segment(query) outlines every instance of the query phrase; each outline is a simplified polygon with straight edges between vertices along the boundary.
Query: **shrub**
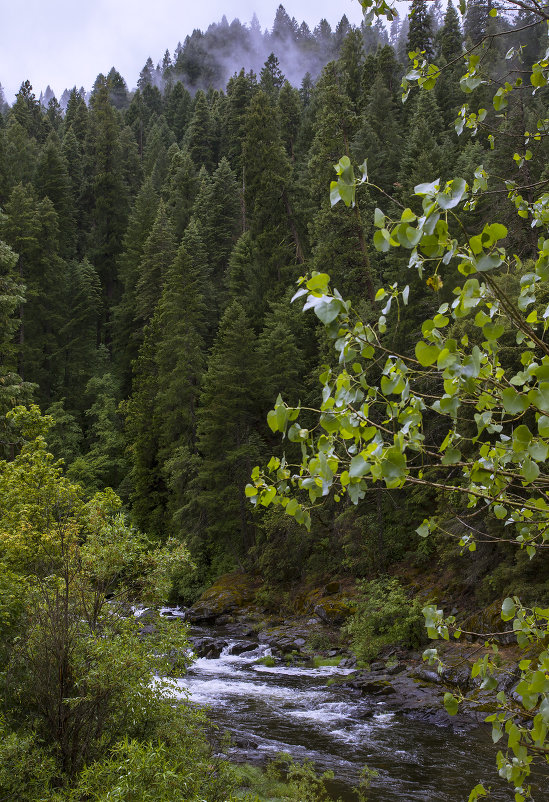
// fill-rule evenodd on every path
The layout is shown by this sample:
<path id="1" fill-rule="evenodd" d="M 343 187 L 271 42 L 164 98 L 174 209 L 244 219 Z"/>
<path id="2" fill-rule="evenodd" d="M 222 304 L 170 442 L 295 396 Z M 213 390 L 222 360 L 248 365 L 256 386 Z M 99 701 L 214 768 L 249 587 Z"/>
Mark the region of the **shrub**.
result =
<path id="1" fill-rule="evenodd" d="M 417 600 L 412 601 L 408 599 L 404 590 L 397 580 L 392 578 L 359 582 L 360 595 L 357 600 L 357 609 L 345 626 L 345 631 L 350 635 L 353 649 L 358 659 L 367 661 L 377 656 L 384 647 L 395 644 L 400 644 L 406 647 L 416 647 L 420 645 L 424 636 L 423 616 L 421 612 L 421 605 Z"/>

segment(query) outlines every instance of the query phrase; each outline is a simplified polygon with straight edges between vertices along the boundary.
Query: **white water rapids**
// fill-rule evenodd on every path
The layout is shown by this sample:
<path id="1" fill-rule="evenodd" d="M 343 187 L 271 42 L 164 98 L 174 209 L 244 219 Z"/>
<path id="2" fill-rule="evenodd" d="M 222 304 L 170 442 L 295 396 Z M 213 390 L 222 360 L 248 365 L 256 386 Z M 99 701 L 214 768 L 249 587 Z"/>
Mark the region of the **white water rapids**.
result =
<path id="1" fill-rule="evenodd" d="M 264 761 L 282 751 L 288 752 L 297 760 L 312 759 L 320 772 L 331 768 L 335 775 L 333 792 L 346 800 L 356 799 L 351 789 L 357 784 L 363 764 L 378 772 L 369 795 L 370 802 L 461 802 L 467 799 L 471 788 L 481 780 L 492 786 L 494 800 L 513 800 L 511 790 L 497 779 L 494 750 L 487 731 L 484 735 L 459 735 L 448 730 L 408 719 L 387 710 L 383 699 L 361 696 L 348 687 L 326 684 L 329 677 L 351 672 L 333 667 L 312 668 L 280 665 L 269 667 L 256 662 L 271 651 L 264 645 L 238 655 L 231 654 L 234 643 L 229 642 L 217 659 L 199 658 L 191 666 L 186 676 L 177 681 L 183 692 L 189 692 L 194 703 L 209 707 L 212 722 L 230 733 L 232 741 L 227 757 L 236 761 Z M 207 630 L 192 630 L 197 635 L 218 635 Z"/>

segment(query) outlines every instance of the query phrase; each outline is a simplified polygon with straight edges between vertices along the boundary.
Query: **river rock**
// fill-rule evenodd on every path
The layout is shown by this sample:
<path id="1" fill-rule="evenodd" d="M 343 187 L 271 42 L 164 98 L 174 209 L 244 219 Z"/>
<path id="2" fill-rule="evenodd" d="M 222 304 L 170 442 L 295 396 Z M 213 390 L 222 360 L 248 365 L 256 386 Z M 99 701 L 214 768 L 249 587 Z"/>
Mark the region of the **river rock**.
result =
<path id="1" fill-rule="evenodd" d="M 245 652 L 252 651 L 257 647 L 257 643 L 250 641 L 246 641 L 238 641 L 233 643 L 229 643 L 228 650 L 229 654 L 235 655 L 239 655 Z"/>
<path id="2" fill-rule="evenodd" d="M 235 572 L 221 577 L 208 589 L 204 592 L 200 598 L 186 613 L 186 619 L 192 623 L 203 622 L 213 622 L 236 611 L 242 612 L 242 609 L 253 602 L 258 586 L 258 582 L 246 574 Z"/>
<path id="3" fill-rule="evenodd" d="M 209 659 L 217 659 L 228 642 L 226 639 L 206 636 L 206 637 L 191 638 L 192 645 L 197 657 L 205 657 Z"/>

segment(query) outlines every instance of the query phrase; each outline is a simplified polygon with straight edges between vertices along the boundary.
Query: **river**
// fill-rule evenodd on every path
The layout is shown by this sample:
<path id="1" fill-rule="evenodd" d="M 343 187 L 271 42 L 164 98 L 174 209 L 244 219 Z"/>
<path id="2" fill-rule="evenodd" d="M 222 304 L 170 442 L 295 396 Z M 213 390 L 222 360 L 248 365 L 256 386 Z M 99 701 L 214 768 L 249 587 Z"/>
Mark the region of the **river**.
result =
<path id="1" fill-rule="evenodd" d="M 183 693 L 188 691 L 193 701 L 209 708 L 212 721 L 232 736 L 232 745 L 227 755 L 232 761 L 265 762 L 279 751 L 289 752 L 296 760 L 312 759 L 319 771 L 333 770 L 335 777 L 329 791 L 347 802 L 356 799 L 351 789 L 357 784 L 363 764 L 378 772 L 368 797 L 373 802 L 462 802 L 468 798 L 471 789 L 479 780 L 492 787 L 491 800 L 510 802 L 514 796 L 509 786 L 498 778 L 495 766 L 495 750 L 487 727 L 472 733 L 461 733 L 415 721 L 388 710 L 386 701 L 362 696 L 345 686 L 327 684 L 327 679 L 346 672 L 334 667 L 311 668 L 279 665 L 269 667 L 256 662 L 270 651 L 263 645 L 239 655 L 232 654 L 230 642 L 217 659 L 198 658 L 184 677 L 177 681 Z M 194 637 L 215 634 L 211 630 L 193 629 Z"/>

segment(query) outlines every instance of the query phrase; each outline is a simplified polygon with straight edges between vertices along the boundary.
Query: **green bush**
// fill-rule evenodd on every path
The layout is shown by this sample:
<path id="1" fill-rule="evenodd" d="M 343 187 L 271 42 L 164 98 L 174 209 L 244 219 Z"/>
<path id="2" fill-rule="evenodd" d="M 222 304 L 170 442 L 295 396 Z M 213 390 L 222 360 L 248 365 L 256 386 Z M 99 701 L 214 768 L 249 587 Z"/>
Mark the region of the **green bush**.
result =
<path id="1" fill-rule="evenodd" d="M 357 608 L 346 624 L 345 630 L 350 636 L 353 649 L 358 659 L 367 661 L 377 656 L 382 649 L 389 645 L 398 644 L 407 647 L 418 647 L 424 638 L 423 616 L 421 612 L 422 605 L 416 600 L 410 601 L 396 578 L 386 578 L 378 580 L 364 581 L 358 584 L 360 594 L 356 602 Z"/>

